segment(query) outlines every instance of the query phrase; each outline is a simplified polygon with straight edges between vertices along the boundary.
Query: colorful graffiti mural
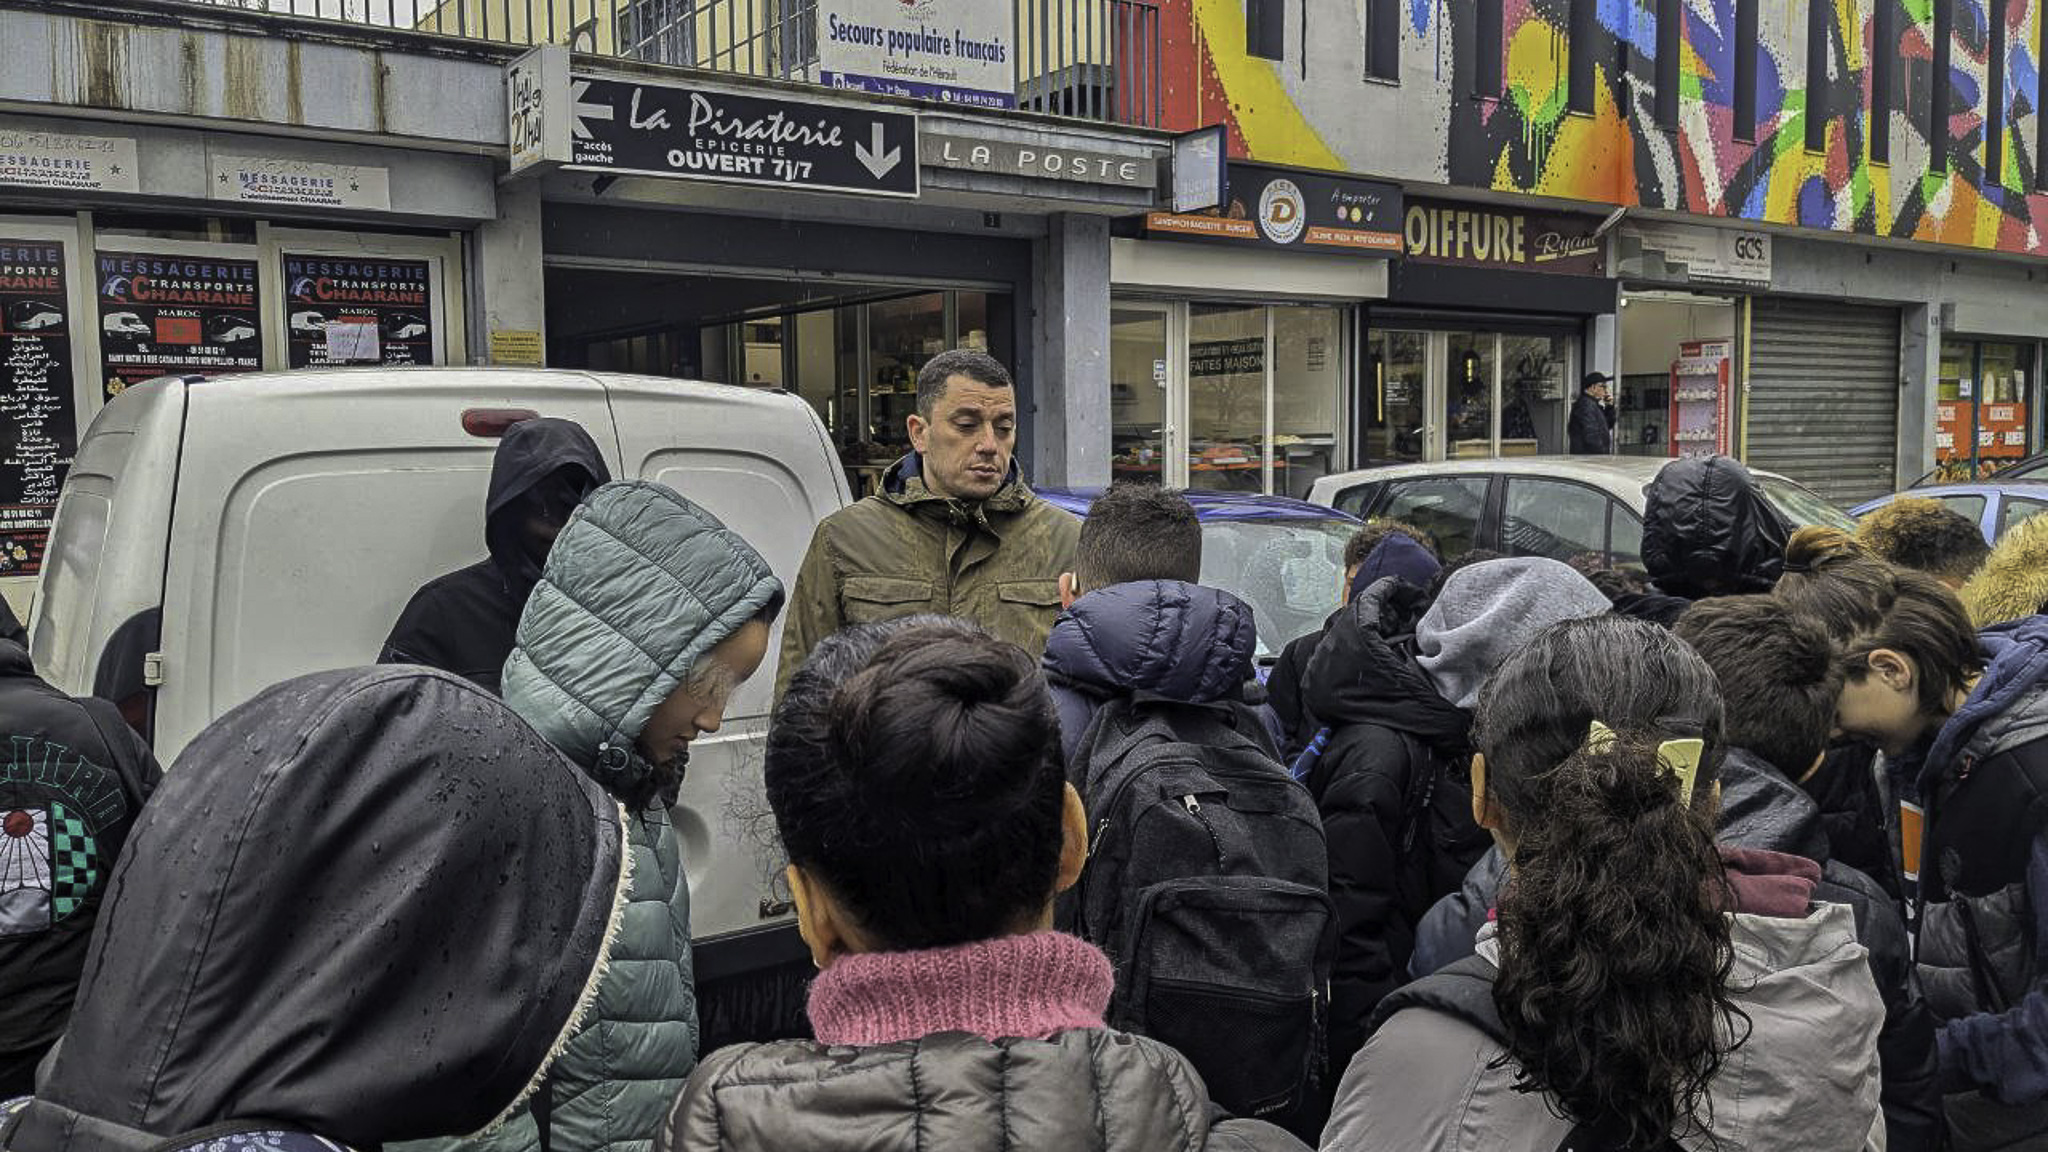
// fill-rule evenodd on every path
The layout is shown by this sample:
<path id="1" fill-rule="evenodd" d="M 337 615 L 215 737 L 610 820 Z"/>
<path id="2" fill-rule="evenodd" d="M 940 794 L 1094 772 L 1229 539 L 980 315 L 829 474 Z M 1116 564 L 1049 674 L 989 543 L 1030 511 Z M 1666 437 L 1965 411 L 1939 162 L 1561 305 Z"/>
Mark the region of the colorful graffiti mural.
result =
<path id="1" fill-rule="evenodd" d="M 1737 125 L 1738 6 L 1753 0 L 1679 0 L 1679 56 L 1675 123 L 1658 124 L 1658 0 L 1596 0 L 1595 83 L 1589 112 L 1569 109 L 1571 0 L 1350 0 L 1178 0 L 1167 5 L 1169 125 L 1180 129 L 1227 121 L 1236 153 L 1250 159 L 1430 183 L 1520 192 L 2018 252 L 2047 251 L 2048 196 L 2036 190 L 2040 0 L 1755 0 L 1754 127 Z M 1399 13 L 1400 75 L 1392 84 L 1363 75 L 1370 11 Z M 1245 55 L 1247 3 L 1285 4 L 1287 58 L 1272 60 Z M 1477 92 L 1476 8 L 1481 3 L 1501 6 L 1499 92 Z M 1947 76 L 1936 77 L 1936 3 L 1950 4 Z M 1808 60 L 1809 28 L 1825 29 L 1825 51 Z M 1948 116 L 1934 125 L 1937 81 L 1946 84 Z M 1872 94 L 1888 89 L 1890 108 L 1873 115 Z M 1809 109 L 1827 122 L 1809 134 Z"/>

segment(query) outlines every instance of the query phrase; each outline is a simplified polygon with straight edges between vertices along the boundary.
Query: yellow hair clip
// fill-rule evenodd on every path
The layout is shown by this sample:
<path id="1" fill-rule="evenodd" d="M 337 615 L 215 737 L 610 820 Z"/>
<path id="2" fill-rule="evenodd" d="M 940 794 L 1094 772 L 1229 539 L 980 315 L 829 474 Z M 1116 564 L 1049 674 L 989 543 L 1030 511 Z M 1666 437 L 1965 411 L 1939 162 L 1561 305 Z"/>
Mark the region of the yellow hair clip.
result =
<path id="1" fill-rule="evenodd" d="M 1704 740 L 1697 738 L 1683 738 L 1663 741 L 1657 750 L 1660 761 L 1672 774 L 1682 801 L 1690 803 L 1697 774 L 1704 752 Z M 1611 749 L 1617 740 L 1616 732 L 1597 719 L 1591 722 L 1584 746 L 1587 751 L 1602 752 Z"/>

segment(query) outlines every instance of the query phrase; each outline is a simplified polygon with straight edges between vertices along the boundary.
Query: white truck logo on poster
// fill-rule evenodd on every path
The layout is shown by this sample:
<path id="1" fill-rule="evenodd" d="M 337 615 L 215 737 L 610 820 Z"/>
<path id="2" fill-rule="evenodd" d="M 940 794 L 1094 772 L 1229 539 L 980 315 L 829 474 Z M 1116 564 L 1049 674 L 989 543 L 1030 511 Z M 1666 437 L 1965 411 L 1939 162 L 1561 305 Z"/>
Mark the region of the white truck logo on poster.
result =
<path id="1" fill-rule="evenodd" d="M 980 107 L 1015 108 L 1015 53 L 1012 5 L 981 0 L 819 0 L 816 9 L 819 81 L 827 86 Z"/>

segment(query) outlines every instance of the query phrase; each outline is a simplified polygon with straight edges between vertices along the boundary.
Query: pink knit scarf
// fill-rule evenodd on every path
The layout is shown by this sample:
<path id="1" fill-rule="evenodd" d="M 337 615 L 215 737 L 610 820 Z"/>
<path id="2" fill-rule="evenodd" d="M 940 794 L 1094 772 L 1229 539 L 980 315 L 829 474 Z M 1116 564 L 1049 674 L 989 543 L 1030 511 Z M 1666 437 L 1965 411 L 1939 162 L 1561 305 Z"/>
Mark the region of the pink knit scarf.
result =
<path id="1" fill-rule="evenodd" d="M 910 1040 L 945 1031 L 961 1031 L 992 1039 L 1009 1037 L 1043 1039 L 1068 1028 L 1102 1028 L 1113 985 L 1112 969 L 1104 953 L 1078 938 L 1054 932 L 1039 932 L 932 950 L 840 956 L 813 981 L 807 1008 L 817 1039 L 829 1045 L 872 1046 Z"/>

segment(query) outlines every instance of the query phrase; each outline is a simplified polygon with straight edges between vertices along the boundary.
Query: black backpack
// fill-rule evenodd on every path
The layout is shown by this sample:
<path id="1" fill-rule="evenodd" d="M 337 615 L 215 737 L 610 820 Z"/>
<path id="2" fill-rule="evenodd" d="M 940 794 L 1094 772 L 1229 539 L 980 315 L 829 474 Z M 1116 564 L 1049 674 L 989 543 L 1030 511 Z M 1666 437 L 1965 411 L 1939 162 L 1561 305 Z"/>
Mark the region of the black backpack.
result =
<path id="1" fill-rule="evenodd" d="M 1481 956 L 1469 956 L 1387 995 L 1376 1008 L 1372 1025 L 1375 1032 L 1397 1013 L 1410 1008 L 1426 1009 L 1462 1021 L 1499 1044 L 1506 1045 L 1505 1029 L 1492 995 L 1497 968 Z M 1556 1152 L 1632 1152 L 1594 1125 L 1575 1122 L 1557 1147 Z M 1680 1144 L 1668 1136 L 1662 1143 L 1639 1152 L 1683 1152 Z"/>
<path id="2" fill-rule="evenodd" d="M 1281 764 L 1266 730 L 1249 708 L 1239 703 L 1193 705 L 1139 693 L 1102 704 L 1081 740 L 1070 772 L 1092 821 L 1089 862 L 1063 909 L 1066 927 L 1104 949 L 1116 967 L 1116 989 L 1107 1021 L 1111 1027 L 1151 1037 L 1181 1051 L 1201 1074 L 1215 1102 L 1237 1116 L 1285 1118 L 1313 1100 L 1323 1078 L 1325 1021 L 1338 930 L 1327 884 L 1327 853 L 1321 822 L 1310 797 Z"/>

